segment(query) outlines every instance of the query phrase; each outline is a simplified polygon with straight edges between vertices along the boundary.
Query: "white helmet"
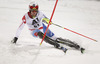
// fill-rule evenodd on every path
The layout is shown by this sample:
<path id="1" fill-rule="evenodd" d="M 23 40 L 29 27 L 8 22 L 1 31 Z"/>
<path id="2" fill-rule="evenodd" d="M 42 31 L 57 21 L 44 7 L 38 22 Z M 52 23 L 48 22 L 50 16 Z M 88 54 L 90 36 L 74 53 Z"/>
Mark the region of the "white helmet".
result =
<path id="1" fill-rule="evenodd" d="M 29 5 L 29 10 L 32 11 L 38 11 L 39 6 L 38 5 L 36 2 L 31 2 Z"/>

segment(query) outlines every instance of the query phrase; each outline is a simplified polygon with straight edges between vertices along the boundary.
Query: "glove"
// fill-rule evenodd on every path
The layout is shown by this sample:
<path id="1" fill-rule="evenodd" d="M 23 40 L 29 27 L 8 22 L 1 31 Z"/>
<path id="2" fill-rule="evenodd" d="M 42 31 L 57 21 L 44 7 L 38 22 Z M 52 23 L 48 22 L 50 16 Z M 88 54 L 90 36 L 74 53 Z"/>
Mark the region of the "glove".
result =
<path id="1" fill-rule="evenodd" d="M 18 39 L 19 38 L 15 37 L 14 38 L 11 42 L 16 44 L 16 43 Z"/>
<path id="2" fill-rule="evenodd" d="M 48 24 L 49 24 L 49 21 L 51 21 L 47 18 L 43 18 L 42 21 Z M 53 22 L 50 22 L 50 26 L 52 23 Z"/>

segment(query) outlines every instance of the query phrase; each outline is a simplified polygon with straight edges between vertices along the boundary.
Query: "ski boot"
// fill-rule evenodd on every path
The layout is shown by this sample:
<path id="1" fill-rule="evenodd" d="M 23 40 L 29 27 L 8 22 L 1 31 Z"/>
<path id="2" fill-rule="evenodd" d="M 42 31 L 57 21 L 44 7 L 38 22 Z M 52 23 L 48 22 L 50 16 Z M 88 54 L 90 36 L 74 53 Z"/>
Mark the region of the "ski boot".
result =
<path id="1" fill-rule="evenodd" d="M 67 50 L 69 50 L 63 47 L 60 48 L 62 49 L 65 54 Z"/>
<path id="2" fill-rule="evenodd" d="M 62 50 L 65 54 L 68 49 L 59 45 L 59 44 L 55 45 L 54 46 L 54 47 L 61 50 Z"/>

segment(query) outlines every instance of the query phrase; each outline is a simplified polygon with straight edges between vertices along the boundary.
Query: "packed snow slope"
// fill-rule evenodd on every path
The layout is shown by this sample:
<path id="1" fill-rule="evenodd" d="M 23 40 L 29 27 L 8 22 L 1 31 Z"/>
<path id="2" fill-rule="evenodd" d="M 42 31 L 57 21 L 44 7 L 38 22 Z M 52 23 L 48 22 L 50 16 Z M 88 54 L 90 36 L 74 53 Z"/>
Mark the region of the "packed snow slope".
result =
<path id="1" fill-rule="evenodd" d="M 21 33 L 16 45 L 12 44 L 11 41 L 15 35 L 17 29 L 21 23 L 22 22 L 21 19 L 23 16 L 28 10 L 28 7 L 29 3 L 33 0 L 0 0 L 0 39 L 0 64 L 100 64 L 100 2 L 98 1 L 86 1 L 80 0 L 82 1 L 66 0 L 59 0 L 57 6 L 57 7 L 52 20 L 53 23 L 57 24 L 72 30 L 87 36 L 95 39 L 99 41 L 97 42 L 93 41 L 78 35 L 63 29 L 53 25 L 52 25 L 48 28 L 50 29 L 54 32 L 57 37 L 60 37 L 72 40 L 73 41 L 75 41 L 87 50 L 85 52 L 84 54 L 81 54 L 81 52 L 67 47 L 69 49 L 65 55 L 61 50 L 56 49 L 52 46 L 44 42 L 43 43 L 40 47 L 39 44 L 41 41 L 41 39 L 35 38 L 30 35 L 30 31 L 28 30 L 27 26 L 25 26 Z M 49 18 L 50 18 L 55 2 L 55 0 L 36 0 L 36 1 L 39 5 L 39 10 L 40 10 Z"/>

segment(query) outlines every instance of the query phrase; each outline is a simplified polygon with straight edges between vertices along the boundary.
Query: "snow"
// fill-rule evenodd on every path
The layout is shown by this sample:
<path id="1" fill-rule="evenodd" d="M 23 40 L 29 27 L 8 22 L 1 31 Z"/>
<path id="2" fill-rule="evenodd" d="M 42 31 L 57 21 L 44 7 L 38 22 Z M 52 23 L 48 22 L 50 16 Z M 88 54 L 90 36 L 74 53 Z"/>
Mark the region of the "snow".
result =
<path id="1" fill-rule="evenodd" d="M 52 46 L 44 42 L 43 43 L 40 47 L 39 44 L 41 41 L 41 39 L 35 38 L 33 38 L 30 34 L 29 29 L 28 31 L 27 26 L 25 26 L 21 34 L 17 43 L 17 45 L 12 44 L 11 41 L 13 38 L 19 25 L 20 25 L 22 16 L 28 11 L 28 4 L 33 0 L 0 0 L 0 39 L 0 64 L 99 64 L 100 62 L 100 41 L 99 43 L 100 37 L 100 2 L 98 1 L 86 1 L 80 0 L 82 1 L 64 0 L 59 0 L 57 6 L 57 7 L 52 20 L 54 23 L 62 26 L 77 32 L 98 40 L 98 42 L 96 42 L 75 34 L 63 29 L 53 25 L 52 24 L 49 28 L 57 35 L 55 36 L 61 37 L 75 41 L 82 46 L 86 48 L 86 52 L 83 54 L 80 53 L 80 51 L 74 50 L 69 48 L 69 49 L 65 55 L 61 50 L 56 49 Z M 55 3 L 55 0 L 35 0 L 37 1 L 39 5 L 39 9 L 45 14 L 49 17 L 50 17 Z"/>

